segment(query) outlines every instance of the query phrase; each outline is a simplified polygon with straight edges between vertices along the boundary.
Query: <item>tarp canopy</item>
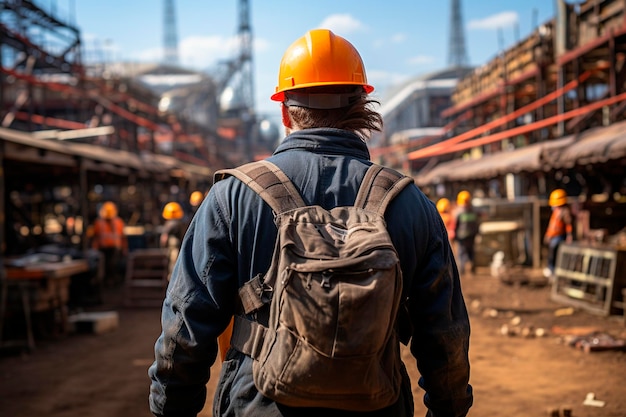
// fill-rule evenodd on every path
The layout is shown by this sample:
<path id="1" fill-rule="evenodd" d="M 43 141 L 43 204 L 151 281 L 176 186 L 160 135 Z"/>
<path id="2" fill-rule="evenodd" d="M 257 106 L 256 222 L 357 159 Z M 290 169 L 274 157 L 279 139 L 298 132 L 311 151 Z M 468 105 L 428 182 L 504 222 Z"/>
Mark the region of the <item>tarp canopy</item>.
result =
<path id="1" fill-rule="evenodd" d="M 76 142 L 41 139 L 30 133 L 11 129 L 0 128 L 0 142 L 4 142 L 4 158 L 13 161 L 34 165 L 46 165 L 72 167 L 77 167 L 81 158 L 87 170 L 106 172 L 120 176 L 127 176 L 132 170 L 141 176 L 168 175 L 174 177 L 197 178 L 203 180 L 212 176 L 212 171 L 209 167 L 195 165 L 181 161 L 171 156 L 147 153 L 138 154 L 122 150 Z"/>
<path id="2" fill-rule="evenodd" d="M 553 167 L 558 168 L 564 167 L 568 168 L 577 165 L 583 165 L 601 163 L 626 156 L 626 122 L 619 122 L 605 127 L 598 127 L 587 130 L 578 135 L 574 142 L 561 152 L 548 155 L 548 161 Z"/>
<path id="3" fill-rule="evenodd" d="M 459 159 L 439 164 L 426 173 L 420 173 L 415 179 L 418 185 L 424 185 L 438 183 L 446 181 L 460 181 L 474 179 L 483 179 L 492 178 L 509 173 L 542 171 L 550 167 L 545 155 L 551 154 L 556 150 L 565 148 L 575 141 L 572 135 L 564 138 L 547 141 L 508 151 L 504 151 L 482 156 L 481 158 L 464 160 Z"/>

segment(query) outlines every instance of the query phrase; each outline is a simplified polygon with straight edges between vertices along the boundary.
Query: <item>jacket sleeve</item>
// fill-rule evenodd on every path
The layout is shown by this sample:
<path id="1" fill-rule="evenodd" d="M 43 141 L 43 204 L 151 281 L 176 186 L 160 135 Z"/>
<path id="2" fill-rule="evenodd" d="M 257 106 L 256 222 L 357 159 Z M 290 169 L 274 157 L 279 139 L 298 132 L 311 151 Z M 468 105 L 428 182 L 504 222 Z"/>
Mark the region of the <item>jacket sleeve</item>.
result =
<path id="1" fill-rule="evenodd" d="M 390 207 L 393 211 L 388 213 L 390 232 L 400 255 L 406 288 L 405 292 L 412 329 L 410 348 L 421 376 L 419 384 L 425 391 L 424 402 L 429 411 L 428 417 L 464 417 L 473 403 L 472 388 L 469 384 L 470 367 L 469 354 L 470 323 L 460 285 L 459 275 L 445 231 L 445 227 L 433 203 L 414 186 L 409 192 L 402 193 Z M 400 224 L 392 223 L 394 218 L 406 220 Z M 411 219 L 411 227 L 407 227 L 406 219 Z"/>
<path id="2" fill-rule="evenodd" d="M 152 413 L 157 416 L 196 416 L 204 406 L 206 398 L 206 385 L 210 376 L 210 369 L 217 356 L 217 338 L 227 326 L 232 314 L 235 286 L 233 276 L 235 269 L 232 264 L 233 255 L 227 226 L 221 214 L 214 192 L 210 192 L 196 213 L 183 240 L 180 253 L 173 269 L 162 309 L 162 332 L 155 343 L 155 360 L 148 372 L 151 382 L 149 401 Z"/>

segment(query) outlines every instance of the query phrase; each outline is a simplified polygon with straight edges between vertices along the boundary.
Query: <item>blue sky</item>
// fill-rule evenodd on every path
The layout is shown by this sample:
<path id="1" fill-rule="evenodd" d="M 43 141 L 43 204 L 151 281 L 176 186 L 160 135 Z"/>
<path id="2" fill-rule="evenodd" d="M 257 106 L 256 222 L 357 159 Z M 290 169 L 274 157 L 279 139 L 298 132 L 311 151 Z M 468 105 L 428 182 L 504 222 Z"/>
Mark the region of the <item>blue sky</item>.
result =
<path id="1" fill-rule="evenodd" d="M 275 89 L 279 63 L 285 49 L 309 29 L 323 27 L 331 29 L 354 44 L 362 55 L 370 84 L 374 85 L 379 99 L 383 99 L 385 91 L 407 79 L 447 67 L 450 24 L 450 0 L 318 0 L 305 2 L 280 0 L 250 0 L 250 20 L 254 42 L 254 68 L 255 102 L 258 114 L 278 114 L 278 105 L 268 99 Z M 65 13 L 81 31 L 85 49 L 84 62 L 96 59 L 111 61 L 161 61 L 163 56 L 164 1 L 160 0 L 57 0 L 54 4 L 60 17 Z M 493 58 L 503 46 L 507 47 L 530 34 L 534 24 L 541 24 L 554 17 L 556 0 L 460 0 L 467 51 L 471 65 L 481 65 Z M 238 26 L 238 0 L 174 0 L 181 66 L 193 69 L 214 68 L 217 61 L 236 56 L 236 37 Z M 42 0 L 43 6 L 56 0 Z"/>

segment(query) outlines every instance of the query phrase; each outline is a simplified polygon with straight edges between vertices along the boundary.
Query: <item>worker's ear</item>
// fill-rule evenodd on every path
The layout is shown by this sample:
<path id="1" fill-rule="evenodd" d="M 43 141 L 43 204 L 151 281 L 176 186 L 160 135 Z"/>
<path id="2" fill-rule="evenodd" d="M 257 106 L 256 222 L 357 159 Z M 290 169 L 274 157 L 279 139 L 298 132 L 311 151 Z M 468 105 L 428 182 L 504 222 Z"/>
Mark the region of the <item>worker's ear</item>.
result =
<path id="1" fill-rule="evenodd" d="M 285 128 L 292 128 L 292 124 L 288 111 L 288 106 L 287 106 L 283 103 L 281 103 L 281 108 L 282 122 Z"/>

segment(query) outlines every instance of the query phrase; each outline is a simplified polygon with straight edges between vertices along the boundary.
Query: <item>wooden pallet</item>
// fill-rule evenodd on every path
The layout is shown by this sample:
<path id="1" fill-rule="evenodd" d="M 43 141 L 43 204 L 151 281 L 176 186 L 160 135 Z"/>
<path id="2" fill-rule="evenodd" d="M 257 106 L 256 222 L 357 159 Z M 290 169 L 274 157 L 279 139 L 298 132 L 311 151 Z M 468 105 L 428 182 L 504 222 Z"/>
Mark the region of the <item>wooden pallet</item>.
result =
<path id="1" fill-rule="evenodd" d="M 168 249 L 139 249 L 130 253 L 127 263 L 125 279 L 125 285 L 124 304 L 127 306 L 161 306 L 164 298 L 168 283 L 170 259 Z"/>

